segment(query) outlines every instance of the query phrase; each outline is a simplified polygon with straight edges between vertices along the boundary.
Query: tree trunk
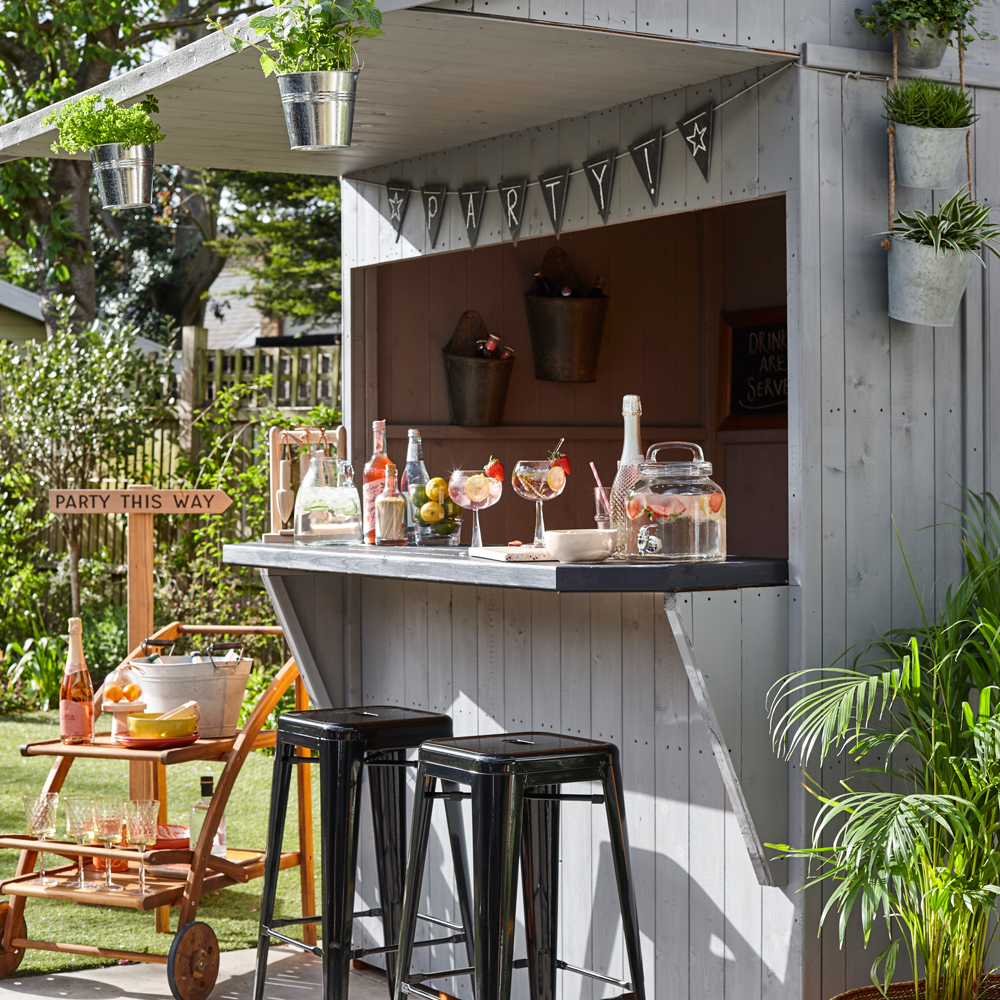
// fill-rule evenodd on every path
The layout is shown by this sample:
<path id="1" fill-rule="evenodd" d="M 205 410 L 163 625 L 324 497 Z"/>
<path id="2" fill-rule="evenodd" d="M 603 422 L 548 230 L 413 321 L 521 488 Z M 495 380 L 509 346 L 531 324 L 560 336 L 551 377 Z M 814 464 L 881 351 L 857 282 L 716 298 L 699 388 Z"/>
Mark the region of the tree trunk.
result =
<path id="1" fill-rule="evenodd" d="M 80 573 L 80 551 L 81 515 L 67 515 L 64 519 L 64 531 L 66 539 L 69 562 L 71 612 L 72 617 L 79 617 L 81 608 Z"/>

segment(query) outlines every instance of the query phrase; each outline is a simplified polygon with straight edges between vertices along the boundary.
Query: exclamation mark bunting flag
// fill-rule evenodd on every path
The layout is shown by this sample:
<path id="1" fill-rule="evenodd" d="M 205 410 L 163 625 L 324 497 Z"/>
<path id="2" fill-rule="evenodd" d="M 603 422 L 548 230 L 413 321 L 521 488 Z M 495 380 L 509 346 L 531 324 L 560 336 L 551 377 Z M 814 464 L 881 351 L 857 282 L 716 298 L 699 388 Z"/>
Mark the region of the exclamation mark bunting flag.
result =
<path id="1" fill-rule="evenodd" d="M 702 173 L 706 181 L 709 179 L 714 103 L 710 103 L 706 105 L 686 118 L 677 122 L 677 126 L 688 149 Z"/>
<path id="2" fill-rule="evenodd" d="M 616 151 L 612 150 L 598 158 L 593 159 L 584 163 L 583 168 L 591 189 L 603 223 L 607 224 L 610 208 L 616 158 Z"/>
<path id="3" fill-rule="evenodd" d="M 527 178 L 512 182 L 501 181 L 498 185 L 503 218 L 511 237 L 513 245 L 516 245 L 523 218 L 526 196 Z"/>
<path id="4" fill-rule="evenodd" d="M 660 179 L 661 150 L 664 131 L 661 129 L 644 139 L 629 145 L 628 149 L 646 191 L 649 195 L 655 208 Z"/>
<path id="5" fill-rule="evenodd" d="M 399 239 L 405 215 L 411 188 L 410 184 L 406 182 L 389 182 L 387 186 L 388 204 L 388 218 L 396 234 L 396 243 Z"/>
<path id="6" fill-rule="evenodd" d="M 421 192 L 425 214 L 425 221 L 430 247 L 434 248 L 439 231 L 443 214 L 443 209 L 447 193 L 446 187 L 442 185 L 428 188 L 423 188 Z"/>
<path id="7" fill-rule="evenodd" d="M 539 186 L 556 237 L 558 240 L 565 212 L 570 172 L 571 168 L 568 166 L 556 173 L 539 177 Z"/>
<path id="8" fill-rule="evenodd" d="M 482 219 L 482 212 L 485 196 L 486 184 L 462 188 L 459 192 L 461 211 L 468 237 L 470 247 L 475 247 L 477 241 Z"/>

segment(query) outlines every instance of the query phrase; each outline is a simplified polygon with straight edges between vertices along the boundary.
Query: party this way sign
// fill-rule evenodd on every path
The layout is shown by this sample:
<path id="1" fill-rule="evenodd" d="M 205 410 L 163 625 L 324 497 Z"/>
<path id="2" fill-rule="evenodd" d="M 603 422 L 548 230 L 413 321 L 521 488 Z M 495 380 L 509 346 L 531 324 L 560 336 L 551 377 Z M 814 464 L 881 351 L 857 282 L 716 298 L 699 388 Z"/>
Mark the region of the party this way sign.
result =
<path id="1" fill-rule="evenodd" d="M 50 512 L 62 514 L 71 513 L 130 514 L 134 513 L 189 514 L 215 514 L 223 512 L 232 505 L 232 499 L 222 490 L 166 490 L 144 489 L 122 490 L 98 490 L 67 489 L 49 491 Z"/>

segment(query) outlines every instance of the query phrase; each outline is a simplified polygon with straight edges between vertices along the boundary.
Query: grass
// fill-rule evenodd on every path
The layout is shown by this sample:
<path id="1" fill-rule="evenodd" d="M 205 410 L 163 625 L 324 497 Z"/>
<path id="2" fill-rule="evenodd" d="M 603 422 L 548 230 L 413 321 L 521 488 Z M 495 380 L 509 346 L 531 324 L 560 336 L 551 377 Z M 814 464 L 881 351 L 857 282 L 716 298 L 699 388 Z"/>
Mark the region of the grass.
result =
<path id="1" fill-rule="evenodd" d="M 25 911 L 29 937 L 161 954 L 167 953 L 173 936 L 155 933 L 153 912 L 57 901 L 28 899 Z M 25 824 L 21 793 L 39 791 L 52 764 L 52 757 L 20 757 L 19 748 L 22 743 L 58 737 L 56 712 L 0 716 L 0 772 L 5 776 L 0 789 L 0 832 L 23 835 Z M 251 754 L 239 775 L 226 810 L 228 846 L 262 848 L 265 843 L 273 758 L 259 752 Z M 256 946 L 261 879 L 202 897 L 196 917 L 213 927 L 223 952 Z M 127 764 L 121 761 L 77 760 L 68 772 L 63 793 L 120 794 L 127 798 Z M 190 762 L 168 768 L 168 822 L 188 825 L 188 808 L 200 795 L 199 777 L 204 774 L 220 775 L 223 764 Z M 17 977 L 70 969 L 81 969 L 117 964 L 113 961 L 29 949 L 16 973 Z M 284 871 L 279 878 L 277 914 L 301 916 L 299 869 Z M 297 849 L 296 796 L 293 782 L 283 848 Z M 0 851 L 0 879 L 13 876 L 17 861 L 17 851 Z M 318 848 L 318 768 L 313 767 L 314 837 Z M 61 807 L 57 837 L 65 837 L 65 812 Z M 171 929 L 176 931 L 178 908 L 171 907 Z M 46 866 L 54 866 L 53 855 L 46 855 Z"/>

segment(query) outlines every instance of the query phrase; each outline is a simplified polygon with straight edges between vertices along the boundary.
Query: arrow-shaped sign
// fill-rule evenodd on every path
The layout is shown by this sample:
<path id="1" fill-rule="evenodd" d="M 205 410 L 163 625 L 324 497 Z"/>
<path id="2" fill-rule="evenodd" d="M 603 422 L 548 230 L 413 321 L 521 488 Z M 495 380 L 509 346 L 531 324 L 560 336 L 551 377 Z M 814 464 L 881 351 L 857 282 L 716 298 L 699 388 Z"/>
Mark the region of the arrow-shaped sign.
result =
<path id="1" fill-rule="evenodd" d="M 175 514 L 220 514 L 232 505 L 232 499 L 222 490 L 91 490 L 69 489 L 49 491 L 50 512 L 63 514 L 69 513 L 104 514 L 118 513 Z"/>

